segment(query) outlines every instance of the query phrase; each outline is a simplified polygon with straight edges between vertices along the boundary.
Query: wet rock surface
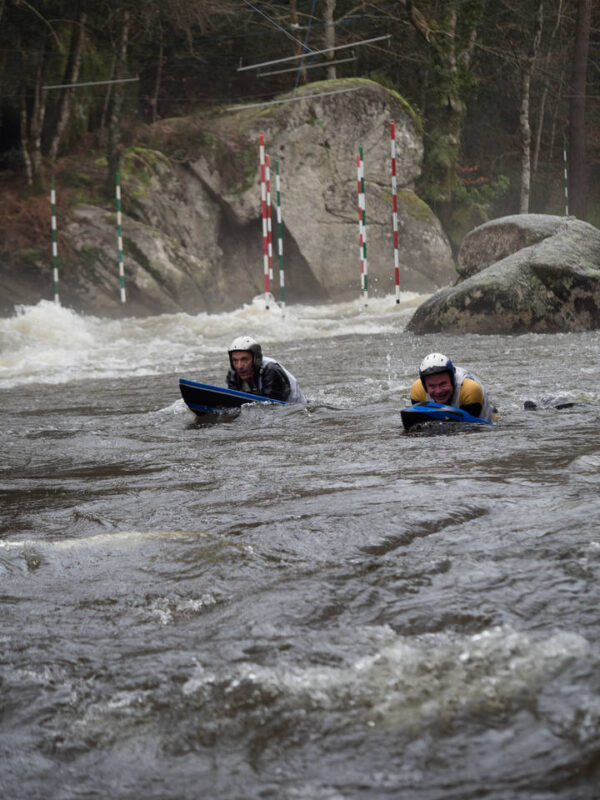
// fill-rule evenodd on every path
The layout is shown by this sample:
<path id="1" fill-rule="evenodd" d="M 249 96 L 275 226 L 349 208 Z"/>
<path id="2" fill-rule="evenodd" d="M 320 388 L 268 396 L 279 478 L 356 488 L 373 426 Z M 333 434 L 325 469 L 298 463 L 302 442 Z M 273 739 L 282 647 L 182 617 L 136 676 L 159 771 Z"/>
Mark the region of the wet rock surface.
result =
<path id="1" fill-rule="evenodd" d="M 495 334 L 534 332 L 558 332 L 595 330 L 600 327 L 600 231 L 593 226 L 574 218 L 553 217 L 549 215 L 517 215 L 490 221 L 466 236 L 459 256 L 459 272 L 466 276 L 454 286 L 439 290 L 417 309 L 407 328 L 416 333 L 441 332 Z"/>

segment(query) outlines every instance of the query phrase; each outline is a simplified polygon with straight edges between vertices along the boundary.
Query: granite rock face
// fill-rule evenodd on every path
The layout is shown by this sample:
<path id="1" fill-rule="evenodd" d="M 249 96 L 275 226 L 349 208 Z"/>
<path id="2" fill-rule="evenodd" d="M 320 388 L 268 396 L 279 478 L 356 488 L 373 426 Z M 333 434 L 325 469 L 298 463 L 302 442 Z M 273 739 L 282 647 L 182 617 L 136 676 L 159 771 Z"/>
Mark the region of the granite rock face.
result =
<path id="1" fill-rule="evenodd" d="M 398 95 L 369 80 L 344 80 L 303 86 L 291 102 L 264 107 L 229 110 L 210 116 L 161 120 L 138 135 L 135 146 L 125 150 L 122 157 L 123 235 L 128 314 L 142 314 L 183 311 L 190 312 L 231 310 L 264 291 L 259 136 L 262 132 L 271 167 L 273 279 L 272 293 L 279 298 L 275 161 L 279 166 L 286 303 L 347 300 L 360 296 L 360 271 L 356 155 L 361 144 L 364 152 L 369 292 L 381 295 L 394 292 L 394 266 L 390 153 L 390 120 L 395 120 L 400 254 L 400 286 L 404 291 L 431 292 L 457 278 L 450 246 L 437 218 L 415 192 L 413 184 L 420 173 L 423 151 L 422 136 L 413 113 Z M 61 300 L 78 309 L 98 315 L 120 313 L 115 209 L 107 203 L 97 207 L 88 202 L 72 206 L 58 224 L 61 255 Z M 8 281 L 5 302 L 38 301 L 42 277 L 48 287 L 48 262 L 30 257 L 26 281 L 11 293 Z"/>
<path id="2" fill-rule="evenodd" d="M 456 285 L 438 291 L 416 310 L 406 329 L 415 333 L 444 332 L 494 334 L 583 331 L 600 328 L 600 231 L 593 226 L 580 220 L 546 215 L 516 215 L 491 221 L 477 228 L 465 237 L 459 256 L 459 271 L 462 277 Z"/>

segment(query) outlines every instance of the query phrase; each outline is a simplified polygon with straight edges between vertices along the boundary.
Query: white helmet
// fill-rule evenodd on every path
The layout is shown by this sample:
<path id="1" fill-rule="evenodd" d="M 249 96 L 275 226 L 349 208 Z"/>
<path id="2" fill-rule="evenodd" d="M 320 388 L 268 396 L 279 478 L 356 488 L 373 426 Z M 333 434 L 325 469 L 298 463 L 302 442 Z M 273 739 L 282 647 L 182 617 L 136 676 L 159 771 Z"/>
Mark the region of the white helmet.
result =
<path id="1" fill-rule="evenodd" d="M 232 353 L 235 351 L 247 351 L 251 353 L 253 357 L 253 366 L 256 371 L 258 371 L 262 364 L 262 352 L 261 345 L 249 336 L 244 336 L 235 337 L 228 349 L 228 353 L 231 366 L 233 370 Z"/>
<path id="2" fill-rule="evenodd" d="M 455 386 L 455 368 L 451 360 L 441 353 L 431 353 L 425 357 L 421 363 L 419 370 L 419 376 L 425 389 L 424 377 L 438 373 L 447 372 L 449 373 L 452 386 Z"/>

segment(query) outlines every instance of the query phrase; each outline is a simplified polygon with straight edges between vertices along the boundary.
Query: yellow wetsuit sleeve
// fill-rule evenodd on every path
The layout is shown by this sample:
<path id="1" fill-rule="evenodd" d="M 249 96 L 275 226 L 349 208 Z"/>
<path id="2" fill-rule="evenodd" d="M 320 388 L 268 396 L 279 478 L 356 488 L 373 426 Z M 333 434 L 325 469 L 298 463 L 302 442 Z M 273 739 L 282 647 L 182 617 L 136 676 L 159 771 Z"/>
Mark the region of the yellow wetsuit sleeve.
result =
<path id="1" fill-rule="evenodd" d="M 460 408 L 477 403 L 483 408 L 484 400 L 483 390 L 480 384 L 474 380 L 469 378 L 465 378 L 462 383 L 459 395 L 459 400 L 458 404 Z"/>
<path id="2" fill-rule="evenodd" d="M 412 385 L 410 395 L 411 403 L 422 403 L 426 401 L 426 392 L 420 379 L 416 379 Z"/>

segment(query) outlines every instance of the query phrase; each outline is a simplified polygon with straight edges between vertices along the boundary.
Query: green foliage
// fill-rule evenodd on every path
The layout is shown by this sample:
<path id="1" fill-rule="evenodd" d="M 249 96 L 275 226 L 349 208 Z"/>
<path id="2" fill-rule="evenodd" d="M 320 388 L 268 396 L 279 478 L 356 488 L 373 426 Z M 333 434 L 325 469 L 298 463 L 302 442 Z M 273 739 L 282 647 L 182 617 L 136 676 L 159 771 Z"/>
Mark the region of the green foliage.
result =
<path id="1" fill-rule="evenodd" d="M 74 172 L 69 175 L 69 184 L 74 188 L 86 188 L 92 186 L 94 181 L 92 176 L 86 173 L 80 172 Z"/>
<path id="2" fill-rule="evenodd" d="M 221 143 L 218 136 L 204 128 L 204 122 L 202 118 L 192 116 L 183 118 L 171 118 L 162 120 L 150 129 L 147 139 L 149 148 L 159 151 L 168 159 L 179 162 L 194 161 L 207 151 L 219 148 Z"/>
<path id="3" fill-rule="evenodd" d="M 484 180 L 469 184 L 458 179 L 453 188 L 451 206 L 452 210 L 446 225 L 446 232 L 455 251 L 457 251 L 465 235 L 472 229 L 497 216 L 496 207 L 503 200 L 510 188 L 510 182 L 507 176 L 499 175 L 492 181 Z"/>
<path id="4" fill-rule="evenodd" d="M 397 92 L 397 87 L 394 81 L 391 77 L 387 75 L 385 71 L 381 70 L 376 70 L 371 72 L 369 76 L 371 80 L 392 91 Z"/>
<path id="5" fill-rule="evenodd" d="M 79 82 L 112 80 L 127 13 L 131 17 L 124 77 L 139 77 L 139 81 L 123 85 L 123 178 L 136 182 L 138 192 L 148 191 L 163 161 L 147 153 L 160 151 L 166 160 L 186 162 L 202 156 L 209 158 L 231 192 L 244 191 L 254 180 L 255 164 L 239 144 L 249 126 L 276 113 L 271 108 L 256 108 L 230 115 L 230 124 L 217 129 L 209 123 L 210 110 L 295 93 L 334 90 L 341 82 L 325 80 L 296 88 L 296 71 L 258 78 L 255 71 L 238 71 L 238 67 L 292 54 L 293 45 L 249 6 L 236 0 L 117 0 L 82 3 L 78 0 L 41 0 L 37 2 L 0 2 L 0 48 L 5 55 L 0 86 L 1 169 L 25 171 L 21 143 L 21 111 L 24 104 L 32 148 L 36 143 L 36 95 L 47 105 L 41 135 L 41 155 L 46 157 L 57 126 L 62 90 L 40 91 L 42 85 L 63 83 L 68 72 L 70 52 L 82 9 L 86 14 L 84 47 Z M 347 0 L 336 0 L 336 45 L 389 33 L 390 41 L 356 49 L 356 61 L 335 67 L 338 75 L 351 85 L 377 84 L 405 108 L 426 140 L 420 191 L 448 228 L 459 231 L 473 214 L 516 211 L 519 158 L 518 124 L 520 66 L 529 49 L 537 1 L 433 0 L 405 3 L 373 0 L 367 5 Z M 560 208 L 561 153 L 556 144 L 556 128 L 569 118 L 569 98 L 562 82 L 570 70 L 575 26 L 574 7 L 563 3 L 545 3 L 543 45 L 532 80 L 532 123 L 536 123 L 543 89 L 549 88 L 542 126 L 540 161 L 545 176 L 532 186 L 532 211 Z M 105 147 L 114 86 L 79 86 L 61 155 Z M 600 72 L 589 69 L 588 73 L 590 105 L 587 120 L 590 164 L 600 161 L 599 115 L 592 99 L 600 94 Z M 461 186 L 454 172 L 465 153 L 490 178 L 487 187 Z M 86 185 L 85 168 L 72 179 L 73 198 L 79 202 L 95 192 L 96 176 Z M 317 4 L 309 44 L 316 48 L 323 46 L 322 3 Z M 269 2 L 265 5 L 289 31 L 291 23 L 290 4 Z M 600 215 L 600 181 L 591 180 L 588 210 L 596 221 Z M 600 28 L 600 4 L 593 4 L 592 29 Z M 598 61 L 598 42 L 591 41 L 590 64 Z M 42 185 L 45 166 L 43 160 L 35 179 Z M 512 189 L 506 188 L 504 175 L 511 175 Z M 96 159 L 95 166 L 106 168 L 106 160 Z M 129 149 L 132 144 L 144 145 L 138 152 Z"/>
<path id="6" fill-rule="evenodd" d="M 48 258 L 47 254 L 36 248 L 27 248 L 19 250 L 19 258 L 29 266 L 37 267 L 40 263 L 44 263 Z M 8 253 L 5 254 L 8 258 Z"/>

